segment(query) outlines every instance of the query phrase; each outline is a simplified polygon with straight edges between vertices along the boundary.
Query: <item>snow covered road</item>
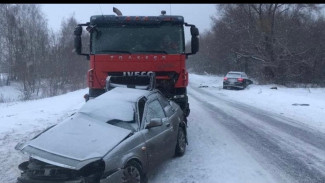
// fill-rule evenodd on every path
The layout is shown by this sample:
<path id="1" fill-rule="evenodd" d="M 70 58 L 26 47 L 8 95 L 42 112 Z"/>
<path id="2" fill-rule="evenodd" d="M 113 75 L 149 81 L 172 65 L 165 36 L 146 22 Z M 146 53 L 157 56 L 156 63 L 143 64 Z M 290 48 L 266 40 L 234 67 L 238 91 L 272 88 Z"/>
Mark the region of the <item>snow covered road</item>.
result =
<path id="1" fill-rule="evenodd" d="M 188 89 L 191 105 L 191 113 L 189 117 L 189 145 L 186 154 L 181 158 L 176 158 L 155 170 L 155 174 L 151 178 L 150 182 L 162 183 L 165 182 L 211 182 L 215 183 L 258 182 L 264 183 L 268 182 L 311 183 L 321 183 L 325 182 L 325 134 L 298 121 L 264 110 L 237 102 L 226 100 L 220 95 L 213 95 L 202 88 L 192 86 Z"/>
<path id="2" fill-rule="evenodd" d="M 215 122 L 219 123 L 229 131 L 246 150 L 249 154 L 255 158 L 263 168 L 277 178 L 277 182 L 325 182 L 325 134 L 315 129 L 310 128 L 302 123 L 286 117 L 279 115 L 237 102 L 232 101 L 228 101 L 217 95 L 212 95 L 202 89 L 195 87 L 191 87 L 190 94 L 193 98 L 201 102 L 202 106 L 209 112 L 210 116 L 214 116 Z"/>

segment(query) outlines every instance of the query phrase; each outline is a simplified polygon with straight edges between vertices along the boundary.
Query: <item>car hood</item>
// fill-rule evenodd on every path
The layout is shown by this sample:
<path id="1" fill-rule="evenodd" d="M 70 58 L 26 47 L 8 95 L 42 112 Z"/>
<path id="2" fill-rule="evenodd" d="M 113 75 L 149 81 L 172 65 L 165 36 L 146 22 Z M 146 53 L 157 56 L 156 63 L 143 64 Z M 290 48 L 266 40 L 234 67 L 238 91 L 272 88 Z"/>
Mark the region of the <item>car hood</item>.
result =
<path id="1" fill-rule="evenodd" d="M 127 137 L 128 137 L 131 131 L 123 128 L 117 127 L 89 117 L 81 113 L 78 113 L 54 127 L 50 129 L 28 142 L 17 148 L 21 151 L 28 154 L 32 157 L 48 163 L 67 168 L 78 169 L 91 162 L 100 159 Z"/>

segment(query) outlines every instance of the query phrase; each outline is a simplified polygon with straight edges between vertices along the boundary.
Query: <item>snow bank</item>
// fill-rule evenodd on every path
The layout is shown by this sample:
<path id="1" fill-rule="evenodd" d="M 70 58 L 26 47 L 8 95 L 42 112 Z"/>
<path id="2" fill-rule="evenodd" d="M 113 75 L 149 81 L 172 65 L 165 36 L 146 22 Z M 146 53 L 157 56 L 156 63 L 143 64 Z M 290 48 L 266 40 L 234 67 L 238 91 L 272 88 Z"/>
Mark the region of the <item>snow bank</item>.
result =
<path id="1" fill-rule="evenodd" d="M 0 182 L 7 183 L 14 183 L 19 175 L 18 165 L 29 158 L 14 149 L 17 143 L 22 141 L 23 139 L 27 140 L 32 138 L 43 130 L 52 125 L 60 122 L 68 116 L 72 114 L 80 108 L 85 103 L 83 96 L 85 93 L 89 93 L 87 89 L 77 91 L 54 97 L 36 100 L 22 102 L 0 103 L 0 163 L 2 167 L 0 170 Z"/>

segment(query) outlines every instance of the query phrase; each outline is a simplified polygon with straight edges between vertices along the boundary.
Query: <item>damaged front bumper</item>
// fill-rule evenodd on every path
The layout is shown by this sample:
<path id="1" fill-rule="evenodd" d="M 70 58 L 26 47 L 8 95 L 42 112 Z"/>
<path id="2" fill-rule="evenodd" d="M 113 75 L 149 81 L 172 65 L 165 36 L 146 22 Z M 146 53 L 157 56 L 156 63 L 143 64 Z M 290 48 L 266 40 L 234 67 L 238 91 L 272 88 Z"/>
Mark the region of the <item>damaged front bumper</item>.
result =
<path id="1" fill-rule="evenodd" d="M 103 168 L 97 168 L 97 166 L 89 166 L 88 168 L 80 170 L 76 170 L 65 168 L 60 167 L 53 165 L 34 159 L 29 159 L 31 160 L 20 164 L 19 168 L 22 172 L 20 177 L 17 178 L 17 183 L 117 183 L 121 182 L 122 173 L 122 169 L 117 169 L 109 172 L 105 172 Z M 95 161 L 93 165 L 97 164 Z"/>
<path id="2" fill-rule="evenodd" d="M 89 183 L 96 183 L 90 181 L 90 182 L 84 178 L 78 178 L 78 179 L 62 181 L 58 180 L 39 180 L 31 179 L 25 175 L 23 175 L 17 179 L 17 183 Z M 122 170 L 119 170 L 110 175 L 105 178 L 100 179 L 99 183 L 118 183 L 122 182 L 121 180 L 122 174 Z"/>
<path id="3" fill-rule="evenodd" d="M 47 181 L 48 180 L 43 180 L 31 179 L 25 176 L 22 176 L 17 179 L 17 183 L 86 183 L 83 178 L 81 179 L 74 180 L 62 181 L 58 181 L 54 180 L 56 181 L 51 180 Z"/>

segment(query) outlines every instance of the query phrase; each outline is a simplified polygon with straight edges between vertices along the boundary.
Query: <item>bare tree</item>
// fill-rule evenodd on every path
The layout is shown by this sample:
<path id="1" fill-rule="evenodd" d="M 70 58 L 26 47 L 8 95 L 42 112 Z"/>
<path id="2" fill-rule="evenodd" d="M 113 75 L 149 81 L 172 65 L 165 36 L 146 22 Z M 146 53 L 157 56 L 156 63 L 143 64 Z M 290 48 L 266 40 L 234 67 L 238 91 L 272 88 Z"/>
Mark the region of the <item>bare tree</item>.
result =
<path id="1" fill-rule="evenodd" d="M 274 82 L 282 84 L 287 84 L 291 82 L 306 83 L 320 81 L 315 78 L 324 78 L 323 72 L 316 69 L 324 65 L 323 53 L 324 47 L 323 45 L 324 37 L 322 29 L 324 25 L 324 18 L 319 14 L 321 6 L 313 4 L 224 4 L 216 6 L 219 14 L 218 18 L 213 18 L 214 25 L 209 34 L 205 34 L 202 38 L 200 53 L 195 56 L 189 61 L 189 65 L 199 62 L 202 56 L 209 57 L 209 59 L 205 59 L 201 62 L 212 62 L 209 64 L 198 65 L 197 70 L 207 66 L 216 73 L 223 74 L 230 70 L 242 70 L 259 79 L 263 82 Z"/>

